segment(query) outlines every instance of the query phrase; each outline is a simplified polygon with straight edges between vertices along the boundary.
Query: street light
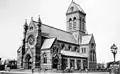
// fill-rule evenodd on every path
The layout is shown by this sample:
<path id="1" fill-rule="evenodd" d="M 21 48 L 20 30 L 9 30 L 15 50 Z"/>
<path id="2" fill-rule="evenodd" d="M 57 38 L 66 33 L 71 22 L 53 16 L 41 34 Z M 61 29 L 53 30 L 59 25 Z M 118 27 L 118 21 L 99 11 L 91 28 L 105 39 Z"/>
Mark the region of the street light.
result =
<path id="1" fill-rule="evenodd" d="M 118 49 L 116 45 L 114 43 L 111 47 L 111 51 L 113 54 L 114 60 L 114 64 L 115 62 L 115 57 L 117 53 L 117 49 Z"/>

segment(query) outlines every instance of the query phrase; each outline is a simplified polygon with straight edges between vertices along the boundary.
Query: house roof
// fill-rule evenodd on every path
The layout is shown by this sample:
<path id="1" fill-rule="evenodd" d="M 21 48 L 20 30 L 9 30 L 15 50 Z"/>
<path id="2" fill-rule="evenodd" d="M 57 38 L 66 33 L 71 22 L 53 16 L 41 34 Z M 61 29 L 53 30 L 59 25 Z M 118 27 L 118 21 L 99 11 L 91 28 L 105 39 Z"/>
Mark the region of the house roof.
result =
<path id="1" fill-rule="evenodd" d="M 50 39 L 45 39 L 45 40 L 41 48 L 42 49 L 46 49 L 51 47 L 55 40 L 55 38 L 48 38 Z"/>
<path id="2" fill-rule="evenodd" d="M 81 44 L 89 44 L 90 41 L 92 37 L 92 34 L 87 35 L 83 36 L 82 35 L 82 39 Z"/>
<path id="3" fill-rule="evenodd" d="M 78 53 L 77 52 L 67 51 L 61 50 L 61 54 L 67 56 L 80 57 L 88 57 L 84 54 Z"/>

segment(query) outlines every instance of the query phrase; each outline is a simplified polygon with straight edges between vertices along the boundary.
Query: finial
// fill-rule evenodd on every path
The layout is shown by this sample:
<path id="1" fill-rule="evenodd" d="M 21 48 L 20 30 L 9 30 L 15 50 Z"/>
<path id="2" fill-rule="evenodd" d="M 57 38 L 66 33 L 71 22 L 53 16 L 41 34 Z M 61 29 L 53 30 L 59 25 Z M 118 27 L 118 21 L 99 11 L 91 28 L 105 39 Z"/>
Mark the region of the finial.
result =
<path id="1" fill-rule="evenodd" d="M 72 1 L 73 3 L 73 0 Z"/>
<path id="2" fill-rule="evenodd" d="M 27 19 L 25 19 L 25 23 L 24 26 L 25 32 L 28 28 Z"/>
<path id="3" fill-rule="evenodd" d="M 38 22 L 41 23 L 40 15 L 38 15 Z"/>
<path id="4" fill-rule="evenodd" d="M 27 23 L 27 19 L 25 19 L 25 23 Z"/>
<path id="5" fill-rule="evenodd" d="M 27 23 L 27 19 L 25 19 L 25 25 L 29 25 Z"/>
<path id="6" fill-rule="evenodd" d="M 31 21 L 33 21 L 33 17 L 31 17 Z"/>

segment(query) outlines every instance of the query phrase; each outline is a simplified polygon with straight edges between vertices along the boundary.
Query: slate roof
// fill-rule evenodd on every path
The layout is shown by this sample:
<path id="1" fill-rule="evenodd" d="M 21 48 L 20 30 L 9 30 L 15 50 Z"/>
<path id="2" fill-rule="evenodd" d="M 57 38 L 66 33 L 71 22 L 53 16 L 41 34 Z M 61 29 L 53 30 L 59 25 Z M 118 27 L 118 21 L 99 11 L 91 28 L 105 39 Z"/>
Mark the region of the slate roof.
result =
<path id="1" fill-rule="evenodd" d="M 61 54 L 67 56 L 80 57 L 87 57 L 87 55 L 76 52 L 67 51 L 61 50 Z"/>
<path id="2" fill-rule="evenodd" d="M 50 39 L 45 39 L 45 40 L 41 48 L 42 49 L 46 49 L 51 47 L 55 40 L 55 38 L 48 38 Z"/>
<path id="3" fill-rule="evenodd" d="M 75 39 L 71 33 L 58 29 L 44 24 L 43 25 L 42 23 L 41 28 L 42 33 L 47 33 L 49 37 L 57 37 L 57 40 L 63 41 L 75 44 L 77 44 L 76 40 Z"/>
<path id="4" fill-rule="evenodd" d="M 82 35 L 82 39 L 81 44 L 89 44 L 90 41 L 92 37 L 92 34 L 87 35 L 83 36 Z"/>
<path id="5" fill-rule="evenodd" d="M 84 11 L 79 4 L 77 4 L 74 2 L 73 2 L 77 7 L 80 11 L 86 13 Z"/>
<path id="6" fill-rule="evenodd" d="M 43 24 L 42 23 L 41 28 L 42 33 L 45 33 L 48 37 L 52 37 L 55 38 L 56 36 L 57 40 L 58 40 L 67 42 L 75 44 L 78 44 L 73 35 L 72 34 L 72 33 L 59 29 L 54 27 Z M 92 37 L 92 34 L 89 34 L 82 36 L 82 39 L 81 44 L 89 44 L 90 41 Z M 37 24 L 39 23 L 35 21 L 34 22 L 36 26 Z"/>
<path id="7" fill-rule="evenodd" d="M 78 4 L 73 1 L 72 1 L 66 13 L 69 13 L 69 9 L 70 7 L 75 5 L 78 9 L 78 11 L 80 11 L 84 13 L 86 13 L 84 11 L 79 4 Z"/>

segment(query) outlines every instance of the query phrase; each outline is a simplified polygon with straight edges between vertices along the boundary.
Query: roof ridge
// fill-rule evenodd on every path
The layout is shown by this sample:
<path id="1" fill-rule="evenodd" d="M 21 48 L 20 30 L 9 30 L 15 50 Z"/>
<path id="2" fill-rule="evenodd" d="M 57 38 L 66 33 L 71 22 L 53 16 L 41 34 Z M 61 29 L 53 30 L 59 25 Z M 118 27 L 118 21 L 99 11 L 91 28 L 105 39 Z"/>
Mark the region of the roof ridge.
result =
<path id="1" fill-rule="evenodd" d="M 56 29 L 67 33 L 72 34 L 72 33 L 66 31 L 61 29 L 55 28 L 55 27 L 44 24 L 41 25 L 49 26 L 48 27 Z"/>
<path id="2" fill-rule="evenodd" d="M 86 35 L 82 35 L 85 36 L 92 36 L 92 34 L 84 34 Z"/>
<path id="3" fill-rule="evenodd" d="M 56 29 L 67 33 L 72 34 L 72 33 L 66 31 L 55 27 L 44 24 L 41 25 L 43 25 Z M 36 21 L 32 21 L 37 23 L 39 22 Z"/>

